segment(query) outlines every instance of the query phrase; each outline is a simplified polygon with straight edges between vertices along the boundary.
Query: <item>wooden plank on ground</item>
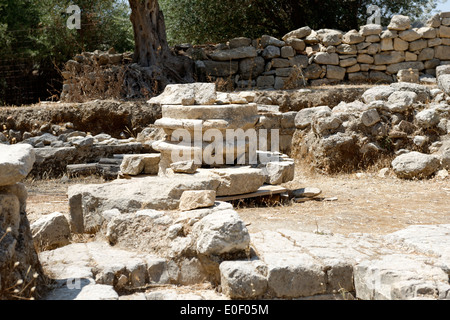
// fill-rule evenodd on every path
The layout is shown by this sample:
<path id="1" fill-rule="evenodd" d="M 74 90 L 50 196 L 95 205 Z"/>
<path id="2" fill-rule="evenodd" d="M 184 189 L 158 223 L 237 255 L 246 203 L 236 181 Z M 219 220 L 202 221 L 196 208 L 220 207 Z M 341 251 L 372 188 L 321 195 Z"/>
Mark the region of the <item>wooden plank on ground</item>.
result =
<path id="1" fill-rule="evenodd" d="M 264 185 L 255 192 L 246 194 L 237 195 L 229 196 L 217 197 L 216 200 L 219 201 L 230 201 L 244 199 L 259 197 L 264 196 L 269 196 L 284 193 L 288 191 L 286 188 L 279 186 L 268 185 Z"/>

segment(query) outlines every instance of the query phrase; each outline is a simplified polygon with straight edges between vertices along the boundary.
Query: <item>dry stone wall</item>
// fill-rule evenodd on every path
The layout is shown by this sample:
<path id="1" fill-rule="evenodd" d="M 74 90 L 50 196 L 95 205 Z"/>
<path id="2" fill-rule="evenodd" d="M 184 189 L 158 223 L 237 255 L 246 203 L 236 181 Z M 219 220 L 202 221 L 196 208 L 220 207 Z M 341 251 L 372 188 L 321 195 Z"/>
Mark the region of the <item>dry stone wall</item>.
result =
<path id="1" fill-rule="evenodd" d="M 423 27 L 413 28 L 409 16 L 395 15 L 387 27 L 375 24 L 362 25 L 359 30 L 342 31 L 330 29 L 313 30 L 306 26 L 290 32 L 280 39 L 265 34 L 260 39 L 236 38 L 214 46 L 206 46 L 176 45 L 173 50 L 179 55 L 189 56 L 194 62 L 197 80 L 201 82 L 215 82 L 227 89 L 245 88 L 272 89 L 291 89 L 309 85 L 333 84 L 342 81 L 388 83 L 399 81 L 417 82 L 434 81 L 437 66 L 450 63 L 450 11 L 433 16 Z M 126 85 L 128 92 L 142 91 L 134 88 L 133 84 L 123 78 L 124 70 L 129 73 L 138 67 L 132 60 L 132 53 L 118 54 L 114 52 L 96 52 L 85 52 L 68 61 L 62 74 L 65 80 L 61 98 L 62 102 L 76 100 L 80 95 L 85 97 L 91 94 L 118 94 L 120 90 L 114 89 Z M 145 77 L 139 80 L 148 84 L 147 94 L 151 93 L 155 86 Z M 141 75 L 145 73 L 152 74 L 151 68 L 147 68 Z M 75 88 L 83 88 L 81 92 Z"/>
<path id="2" fill-rule="evenodd" d="M 312 30 L 307 26 L 286 34 L 281 40 L 267 35 L 255 40 L 244 38 L 231 39 L 227 44 L 217 45 L 214 51 L 206 55 L 208 59 L 196 60 L 196 67 L 209 79 L 225 78 L 233 81 L 235 86 L 243 88 L 255 87 L 264 88 L 287 89 L 308 83 L 312 85 L 331 84 L 344 80 L 355 81 L 394 82 L 398 79 L 418 82 L 420 75 L 422 79 L 435 77 L 437 66 L 450 63 L 450 12 L 436 15 L 420 28 L 412 28 L 410 18 L 399 15 L 394 16 L 387 28 L 373 24 L 361 26 L 360 30 L 353 30 L 346 32 L 328 29 Z"/>

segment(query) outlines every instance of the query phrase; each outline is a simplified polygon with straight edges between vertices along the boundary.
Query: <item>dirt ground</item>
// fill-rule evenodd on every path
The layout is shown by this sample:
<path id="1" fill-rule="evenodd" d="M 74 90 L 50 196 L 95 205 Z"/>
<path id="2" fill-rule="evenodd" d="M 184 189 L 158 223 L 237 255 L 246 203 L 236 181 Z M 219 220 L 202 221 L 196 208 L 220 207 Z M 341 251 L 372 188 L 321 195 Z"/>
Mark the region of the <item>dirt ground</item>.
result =
<path id="1" fill-rule="evenodd" d="M 357 174 L 343 174 L 328 176 L 312 173 L 297 167 L 295 180 L 284 185 L 291 190 L 299 188 L 312 187 L 322 189 L 322 194 L 318 197 L 335 201 L 310 201 L 302 203 L 290 203 L 265 207 L 238 207 L 237 210 L 242 219 L 247 223 L 249 232 L 253 233 L 263 230 L 291 229 L 300 231 L 333 233 L 338 234 L 360 233 L 383 234 L 394 232 L 412 225 L 425 224 L 450 224 L 450 178 L 443 179 L 435 178 L 430 180 L 414 181 L 401 180 L 392 175 L 385 178 L 378 177 L 376 171 Z M 28 217 L 31 223 L 40 217 L 57 211 L 65 214 L 69 213 L 67 189 L 71 184 L 88 183 L 102 183 L 103 179 L 94 177 L 87 178 L 47 180 L 43 181 L 25 180 L 29 194 L 27 207 Z"/>

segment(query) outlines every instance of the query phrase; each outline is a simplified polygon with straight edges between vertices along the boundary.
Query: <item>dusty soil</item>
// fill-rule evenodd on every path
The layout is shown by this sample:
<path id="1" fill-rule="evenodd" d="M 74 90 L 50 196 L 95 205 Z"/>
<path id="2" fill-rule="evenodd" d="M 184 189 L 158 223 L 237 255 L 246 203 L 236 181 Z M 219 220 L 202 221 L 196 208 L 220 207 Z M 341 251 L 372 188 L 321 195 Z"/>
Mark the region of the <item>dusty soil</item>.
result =
<path id="1" fill-rule="evenodd" d="M 102 133 L 107 133 L 116 138 L 119 138 L 122 132 L 135 134 L 141 131 L 161 117 L 161 109 L 155 106 L 151 107 L 144 101 L 132 101 L 126 102 L 115 100 L 98 100 L 84 103 L 69 103 L 49 102 L 26 106 L 18 107 L 3 107 L 0 111 L 0 124 L 2 128 L 11 129 L 23 132 L 27 131 L 30 132 L 38 130 L 41 125 L 49 123 L 58 125 L 62 125 L 68 122 L 73 123 L 74 129 L 90 133 L 94 135 Z"/>
<path id="2" fill-rule="evenodd" d="M 327 176 L 311 173 L 298 167 L 295 180 L 285 185 L 289 189 L 309 187 L 315 187 L 321 189 L 322 193 L 319 198 L 338 198 L 333 201 L 310 201 L 303 203 L 290 203 L 266 207 L 244 206 L 237 209 L 240 216 L 247 223 L 250 234 L 263 230 L 276 230 L 281 228 L 312 232 L 317 231 L 343 234 L 356 233 L 387 234 L 407 227 L 414 224 L 450 224 L 450 178 L 443 179 L 435 178 L 430 180 L 416 181 L 409 181 L 401 180 L 393 176 L 382 178 L 378 177 L 376 171 L 359 174 L 342 174 Z M 69 185 L 83 183 L 103 183 L 103 179 L 95 177 L 68 180 L 64 179 L 37 181 L 29 180 L 25 182 L 29 192 L 28 205 L 28 215 L 30 222 L 34 221 L 41 216 L 55 212 L 69 213 L 68 201 L 66 193 Z"/>

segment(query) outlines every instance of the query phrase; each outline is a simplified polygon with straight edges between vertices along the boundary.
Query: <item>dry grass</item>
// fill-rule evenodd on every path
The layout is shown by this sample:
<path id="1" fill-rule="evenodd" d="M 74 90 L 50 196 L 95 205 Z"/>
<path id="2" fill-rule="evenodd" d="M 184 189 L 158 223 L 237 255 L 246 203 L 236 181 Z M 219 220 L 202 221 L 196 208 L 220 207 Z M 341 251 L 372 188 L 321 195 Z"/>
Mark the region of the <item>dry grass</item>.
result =
<path id="1" fill-rule="evenodd" d="M 248 228 L 251 233 L 263 230 L 275 230 L 280 228 L 311 232 L 321 231 L 341 234 L 358 233 L 387 234 L 417 224 L 450 224 L 450 208 L 448 204 L 450 193 L 450 179 L 442 180 L 437 179 L 409 181 L 397 179 L 393 176 L 382 178 L 378 177 L 375 172 L 365 172 L 361 174 L 350 174 L 322 175 L 314 173 L 304 168 L 298 168 L 295 180 L 285 185 L 289 189 L 309 187 L 316 187 L 322 190 L 321 197 L 328 198 L 337 197 L 338 201 L 311 201 L 264 209 L 260 208 L 247 208 L 239 209 L 238 213 L 245 222 L 250 224 Z"/>
<path id="2" fill-rule="evenodd" d="M 266 206 L 246 204 L 237 207 L 238 212 L 243 220 L 248 224 L 250 233 L 268 229 L 273 230 L 284 228 L 312 232 L 328 232 L 343 234 L 358 232 L 382 234 L 390 233 L 414 224 L 450 224 L 450 208 L 448 204 L 450 193 L 450 179 L 442 180 L 437 179 L 409 181 L 399 179 L 391 175 L 383 179 L 377 176 L 378 170 L 384 166 L 380 164 L 358 174 L 345 174 L 323 175 L 314 172 L 297 164 L 295 180 L 284 185 L 289 189 L 294 189 L 308 187 L 316 187 L 322 190 L 320 197 L 329 198 L 337 197 L 338 201 L 310 201 L 302 203 L 277 203 L 277 199 L 270 199 Z M 96 177 L 74 179 L 63 183 L 58 180 L 53 180 L 26 182 L 29 192 L 28 207 L 28 215 L 31 222 L 42 216 L 56 211 L 67 214 L 69 213 L 67 194 L 67 189 L 71 184 L 88 183 L 103 183 L 104 180 Z M 76 242 L 90 241 L 84 238 Z"/>

